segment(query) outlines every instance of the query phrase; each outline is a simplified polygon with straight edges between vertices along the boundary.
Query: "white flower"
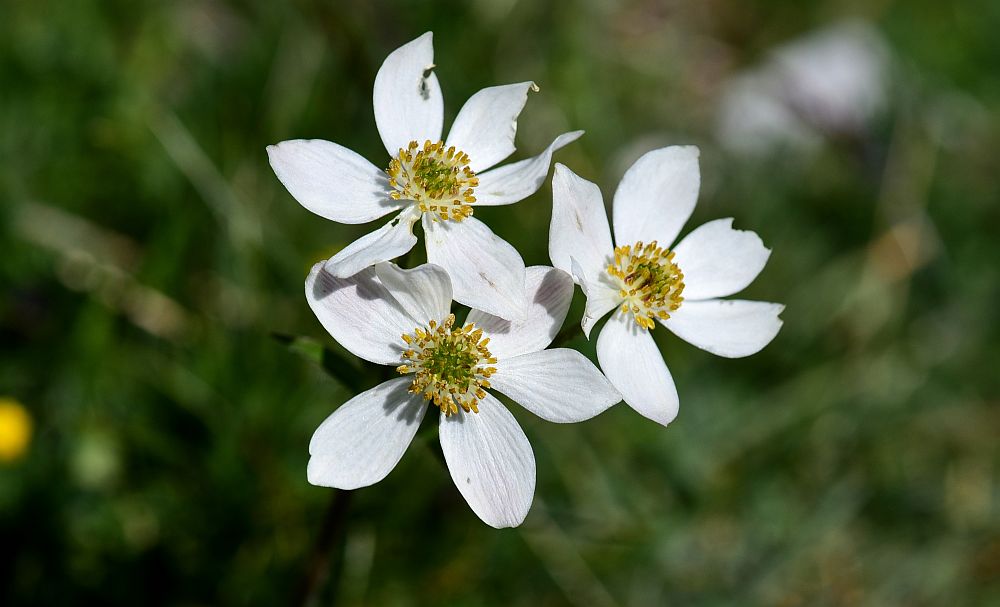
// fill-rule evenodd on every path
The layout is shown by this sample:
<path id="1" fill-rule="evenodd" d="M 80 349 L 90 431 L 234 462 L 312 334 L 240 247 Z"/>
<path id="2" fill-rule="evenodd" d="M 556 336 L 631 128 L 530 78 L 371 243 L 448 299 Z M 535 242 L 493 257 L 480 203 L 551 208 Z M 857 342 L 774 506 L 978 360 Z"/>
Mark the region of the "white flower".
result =
<path id="1" fill-rule="evenodd" d="M 315 265 L 306 281 L 306 299 L 323 326 L 340 344 L 359 357 L 375 363 L 395 366 L 402 375 L 358 395 L 341 406 L 320 425 L 311 439 L 308 478 L 315 485 L 352 489 L 376 483 L 390 472 L 412 440 L 430 403 L 438 407 L 440 442 L 452 479 L 475 513 L 486 523 L 497 528 L 520 525 L 531 505 L 535 481 L 535 463 L 530 445 L 510 411 L 485 389 L 495 389 L 546 420 L 564 423 L 589 419 L 622 399 L 616 390 L 588 359 L 571 349 L 544 349 L 551 343 L 567 313 L 573 289 L 571 276 L 552 267 L 529 267 L 525 273 L 530 306 L 524 321 L 511 322 L 473 308 L 464 325 L 458 325 L 450 312 L 453 290 L 447 271 L 430 263 L 408 270 L 383 262 L 346 279 L 332 275 L 322 262 Z"/>
<path id="2" fill-rule="evenodd" d="M 851 20 L 828 26 L 774 49 L 764 63 L 735 75 L 724 85 L 718 110 L 717 131 L 722 143 L 738 153 L 757 154 L 783 145 L 803 151 L 815 151 L 823 136 L 858 136 L 888 104 L 891 65 L 891 53 L 882 35 L 867 22 Z"/>
<path id="3" fill-rule="evenodd" d="M 558 136 L 541 155 L 487 171 L 513 153 L 517 118 L 534 83 L 528 82 L 486 88 L 473 95 L 459 111 L 446 140 L 442 141 L 443 98 L 433 67 L 432 33 L 427 33 L 389 54 L 375 78 L 373 99 L 376 125 L 390 158 L 383 171 L 356 153 L 335 143 L 319 140 L 287 140 L 267 148 L 272 169 L 294 198 L 311 212 L 340 223 L 363 224 L 393 212 L 399 212 L 387 225 L 353 242 L 328 261 L 326 270 L 336 277 L 348 277 L 376 263 L 393 259 L 409 251 L 417 242 L 412 225 L 420 219 L 426 235 L 427 260 L 445 268 L 452 277 L 456 301 L 510 319 L 522 319 L 525 313 L 525 265 L 517 251 L 472 215 L 474 206 L 510 205 L 536 192 L 546 177 L 553 152 L 581 136 L 582 130 Z"/>
<path id="4" fill-rule="evenodd" d="M 615 194 L 613 209 L 614 246 L 599 188 L 557 163 L 553 179 L 553 208 L 550 232 L 550 257 L 555 267 L 571 271 L 588 297 L 582 325 L 587 337 L 597 320 L 617 308 L 597 339 L 597 355 L 603 371 L 635 411 L 666 426 L 677 415 L 678 403 L 676 387 L 651 334 L 656 321 L 695 346 L 724 357 L 743 357 L 757 352 L 774 338 L 782 323 L 778 316 L 784 306 L 775 303 L 717 299 L 739 292 L 751 283 L 763 268 L 770 254 L 754 232 L 732 230 L 732 219 L 715 220 L 698 227 L 670 250 L 665 247 L 674 241 L 695 207 L 700 183 L 697 147 L 668 147 L 646 153 L 626 172 Z"/>

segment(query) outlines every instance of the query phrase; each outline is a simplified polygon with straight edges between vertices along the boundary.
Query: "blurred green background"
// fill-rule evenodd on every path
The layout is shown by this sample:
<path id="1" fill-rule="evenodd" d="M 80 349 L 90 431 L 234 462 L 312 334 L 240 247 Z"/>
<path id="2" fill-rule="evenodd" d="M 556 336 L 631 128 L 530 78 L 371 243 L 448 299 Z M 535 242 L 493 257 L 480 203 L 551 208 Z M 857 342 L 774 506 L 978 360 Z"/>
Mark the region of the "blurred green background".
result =
<path id="1" fill-rule="evenodd" d="M 471 2 L 6 1 L 0 8 L 0 282 L 0 605 L 300 605 L 1000 605 L 999 300 L 1000 4 L 994 2 L 709 0 L 700 2 L 479 0 Z M 522 528 L 497 532 L 481 523 L 463 501 L 426 440 L 419 439 L 386 481 L 354 493 L 341 520 L 347 533 L 317 548 L 334 491 L 307 485 L 305 469 L 311 431 L 352 392 L 273 333 L 331 342 L 305 304 L 301 286 L 308 267 L 371 228 L 335 225 L 305 211 L 284 191 L 267 164 L 265 145 L 298 137 L 331 139 L 387 165 L 371 112 L 371 84 L 384 56 L 426 30 L 433 30 L 448 123 L 468 96 L 483 86 L 533 79 L 540 85 L 521 117 L 516 159 L 537 153 L 559 132 L 582 127 L 588 134 L 556 156 L 610 195 L 626 166 L 647 149 L 674 143 L 696 143 L 702 150 L 703 191 L 688 230 L 706 220 L 730 216 L 774 249 L 769 265 L 744 297 L 787 303 L 784 329 L 766 350 L 746 360 L 721 360 L 656 330 L 681 395 L 681 415 L 665 430 L 621 405 L 583 424 L 559 427 L 514 410 L 536 450 L 538 482 L 534 506 Z M 476 214 L 517 247 L 529 265 L 547 263 L 549 187 L 515 206 L 477 210 Z M 578 292 L 566 326 L 578 322 L 583 298 Z M 593 356 L 593 345 L 577 338 L 570 344 Z M 357 376 L 364 388 L 378 381 L 367 371 Z"/>

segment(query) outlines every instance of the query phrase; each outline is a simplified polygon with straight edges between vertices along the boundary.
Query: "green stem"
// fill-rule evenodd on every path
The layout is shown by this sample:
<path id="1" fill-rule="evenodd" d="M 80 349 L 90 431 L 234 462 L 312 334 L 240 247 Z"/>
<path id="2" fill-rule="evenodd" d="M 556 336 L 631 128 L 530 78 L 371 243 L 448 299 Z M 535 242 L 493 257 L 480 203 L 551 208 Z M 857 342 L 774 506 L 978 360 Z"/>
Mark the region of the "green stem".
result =
<path id="1" fill-rule="evenodd" d="M 307 562 L 306 571 L 293 604 L 305 607 L 311 607 L 318 604 L 323 590 L 328 584 L 337 584 L 343 568 L 343 547 L 346 536 L 348 514 L 352 491 L 337 490 L 327 509 L 311 555 Z M 334 604 L 336 597 L 333 598 L 329 604 Z"/>

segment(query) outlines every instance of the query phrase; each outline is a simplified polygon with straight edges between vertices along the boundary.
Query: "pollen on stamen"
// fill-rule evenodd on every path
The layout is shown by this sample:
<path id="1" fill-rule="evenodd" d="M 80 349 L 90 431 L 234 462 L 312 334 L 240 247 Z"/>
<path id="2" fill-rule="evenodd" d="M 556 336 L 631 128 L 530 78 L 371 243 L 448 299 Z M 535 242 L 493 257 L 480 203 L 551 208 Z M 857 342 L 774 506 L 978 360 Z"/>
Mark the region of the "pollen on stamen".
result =
<path id="1" fill-rule="evenodd" d="M 489 379 L 496 371 L 495 365 L 497 360 L 487 349 L 488 338 L 482 338 L 482 330 L 471 324 L 455 327 L 455 315 L 449 314 L 442 322 L 430 321 L 425 329 L 418 327 L 410 334 L 405 334 L 401 337 L 408 347 L 402 353 L 402 364 L 395 369 L 401 374 L 414 374 L 409 391 L 431 401 L 446 415 L 457 414 L 460 407 L 465 412 L 478 413 L 479 402 L 486 397 L 485 389 L 490 387 Z"/>
<path id="2" fill-rule="evenodd" d="M 684 275 L 674 261 L 675 252 L 658 246 L 656 240 L 645 244 L 640 241 L 632 245 L 615 247 L 612 261 L 607 267 L 607 272 L 619 286 L 619 296 L 622 300 L 621 312 L 632 315 L 635 321 L 642 329 L 649 330 L 654 328 L 656 319 L 665 320 L 683 303 Z"/>
<path id="3" fill-rule="evenodd" d="M 391 161 L 387 170 L 391 192 L 390 197 L 396 200 L 414 200 L 421 212 L 429 213 L 437 220 L 448 220 L 461 221 L 473 214 L 472 204 L 476 202 L 475 189 L 479 183 L 477 176 L 469 166 L 470 159 L 468 155 L 452 146 L 446 148 L 444 142 L 426 140 L 421 148 L 417 141 L 411 141 L 406 148 L 400 148 L 397 154 Z"/>

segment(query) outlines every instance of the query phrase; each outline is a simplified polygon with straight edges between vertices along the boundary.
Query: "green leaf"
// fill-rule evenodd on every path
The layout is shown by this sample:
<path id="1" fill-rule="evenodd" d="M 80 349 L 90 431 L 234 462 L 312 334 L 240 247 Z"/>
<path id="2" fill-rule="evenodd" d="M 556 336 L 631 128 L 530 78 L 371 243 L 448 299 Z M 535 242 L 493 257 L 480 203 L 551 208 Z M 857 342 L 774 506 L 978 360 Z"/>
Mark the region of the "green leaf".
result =
<path id="1" fill-rule="evenodd" d="M 275 340 L 287 346 L 289 350 L 303 357 L 320 366 L 331 376 L 353 391 L 360 392 L 369 387 L 366 379 L 368 374 L 358 359 L 339 346 L 333 347 L 328 346 L 313 338 L 276 333 L 271 334 Z"/>

